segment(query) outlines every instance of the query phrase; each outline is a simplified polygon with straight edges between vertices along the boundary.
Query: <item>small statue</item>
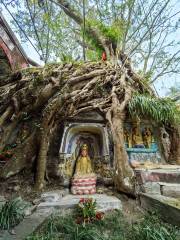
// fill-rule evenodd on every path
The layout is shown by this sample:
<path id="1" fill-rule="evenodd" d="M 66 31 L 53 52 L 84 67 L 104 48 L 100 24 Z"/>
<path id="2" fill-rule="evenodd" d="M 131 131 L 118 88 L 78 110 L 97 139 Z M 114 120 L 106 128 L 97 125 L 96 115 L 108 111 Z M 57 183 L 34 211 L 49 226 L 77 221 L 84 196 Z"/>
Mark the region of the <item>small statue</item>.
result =
<path id="1" fill-rule="evenodd" d="M 139 128 L 137 126 L 133 128 L 132 133 L 132 146 L 136 148 L 144 148 L 144 144 L 143 140 L 142 135 Z"/>
<path id="2" fill-rule="evenodd" d="M 144 144 L 146 148 L 151 148 L 151 146 L 153 139 L 152 133 L 150 129 L 150 128 L 145 127 L 143 134 L 143 138 Z"/>
<path id="3" fill-rule="evenodd" d="M 127 129 L 125 127 L 124 132 L 124 140 L 127 146 L 127 148 L 130 148 L 131 146 L 131 142 L 130 135 Z"/>
<path id="4" fill-rule="evenodd" d="M 83 144 L 80 151 L 80 155 L 77 160 L 75 171 L 75 177 L 76 175 L 79 176 L 86 175 L 94 173 L 93 172 L 90 158 L 88 154 L 88 148 L 87 144 Z"/>

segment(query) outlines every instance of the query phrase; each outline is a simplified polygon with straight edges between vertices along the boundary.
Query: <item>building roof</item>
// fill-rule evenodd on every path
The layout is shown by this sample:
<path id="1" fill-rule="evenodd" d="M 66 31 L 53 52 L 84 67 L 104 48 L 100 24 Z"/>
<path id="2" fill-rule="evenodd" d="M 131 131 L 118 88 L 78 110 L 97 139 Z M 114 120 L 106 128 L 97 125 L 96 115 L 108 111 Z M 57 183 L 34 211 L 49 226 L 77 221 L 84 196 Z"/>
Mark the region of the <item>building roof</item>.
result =
<path id="1" fill-rule="evenodd" d="M 22 56 L 26 62 L 34 66 L 39 66 L 39 64 L 38 64 L 34 61 L 29 58 L 25 52 L 16 36 L 11 28 L 4 17 L 1 11 L 0 14 L 0 28 L 2 25 L 3 29 L 0 29 L 0 33 L 4 30 L 12 43 L 13 44 L 14 44 L 19 51 Z M 7 43 L 10 44 L 10 43 L 11 42 Z M 1 38 L 1 33 L 0 36 Z"/>

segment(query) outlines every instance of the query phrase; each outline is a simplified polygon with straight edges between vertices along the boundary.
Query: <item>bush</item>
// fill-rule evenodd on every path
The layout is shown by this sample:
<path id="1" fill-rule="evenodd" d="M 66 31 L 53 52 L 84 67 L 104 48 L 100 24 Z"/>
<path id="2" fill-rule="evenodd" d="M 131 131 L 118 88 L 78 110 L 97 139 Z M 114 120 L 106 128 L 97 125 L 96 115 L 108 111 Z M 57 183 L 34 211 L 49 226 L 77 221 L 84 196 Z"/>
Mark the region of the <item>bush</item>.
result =
<path id="1" fill-rule="evenodd" d="M 13 227 L 17 225 L 23 220 L 24 216 L 24 210 L 29 204 L 23 201 L 22 200 L 21 198 L 17 198 L 12 200 L 11 200 L 5 203 L 2 207 L 0 213 L 0 229 L 7 230 L 8 230 Z"/>

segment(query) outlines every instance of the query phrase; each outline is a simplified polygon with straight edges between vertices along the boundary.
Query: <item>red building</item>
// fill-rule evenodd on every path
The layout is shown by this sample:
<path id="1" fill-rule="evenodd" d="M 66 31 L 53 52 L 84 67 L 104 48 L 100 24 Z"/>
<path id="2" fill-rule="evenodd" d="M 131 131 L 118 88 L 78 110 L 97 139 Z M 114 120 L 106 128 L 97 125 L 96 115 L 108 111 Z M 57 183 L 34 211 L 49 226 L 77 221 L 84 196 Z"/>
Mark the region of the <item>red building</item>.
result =
<path id="1" fill-rule="evenodd" d="M 29 59 L 20 44 L 14 33 L 7 22 L 3 16 L 1 12 L 0 13 L 0 77 L 3 75 L 7 76 L 11 71 L 14 71 L 18 69 L 24 68 L 30 65 L 38 65 Z"/>

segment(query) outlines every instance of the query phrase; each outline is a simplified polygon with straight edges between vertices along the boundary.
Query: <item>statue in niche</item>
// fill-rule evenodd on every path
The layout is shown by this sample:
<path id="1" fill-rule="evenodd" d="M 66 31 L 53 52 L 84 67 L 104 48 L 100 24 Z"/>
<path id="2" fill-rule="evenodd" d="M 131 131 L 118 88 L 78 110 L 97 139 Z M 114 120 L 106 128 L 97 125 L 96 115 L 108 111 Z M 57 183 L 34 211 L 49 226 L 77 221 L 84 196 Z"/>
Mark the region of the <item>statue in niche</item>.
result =
<path id="1" fill-rule="evenodd" d="M 125 127 L 124 132 L 124 140 L 126 144 L 127 148 L 133 147 L 131 145 L 131 143 L 130 135 L 127 129 Z"/>
<path id="2" fill-rule="evenodd" d="M 143 141 L 146 148 L 151 148 L 151 145 L 153 141 L 153 137 L 152 132 L 150 128 L 145 127 L 143 134 Z"/>
<path id="3" fill-rule="evenodd" d="M 71 181 L 71 190 L 72 194 L 80 194 L 78 195 L 85 194 L 94 194 L 96 191 L 96 176 L 93 171 L 92 167 L 91 160 L 88 153 L 88 146 L 87 144 L 83 144 L 80 149 L 80 154 L 76 162 L 75 171 L 75 173 Z"/>
<path id="4" fill-rule="evenodd" d="M 87 144 L 83 144 L 80 150 L 80 155 L 77 160 L 76 165 L 75 171 L 75 175 L 78 176 L 88 175 L 93 173 L 92 166 L 90 158 L 88 154 L 88 146 Z"/>
<path id="5" fill-rule="evenodd" d="M 133 126 L 132 133 L 132 146 L 135 148 L 145 148 L 142 136 L 140 129 L 140 128 L 139 126 L 135 126 L 134 128 Z"/>

